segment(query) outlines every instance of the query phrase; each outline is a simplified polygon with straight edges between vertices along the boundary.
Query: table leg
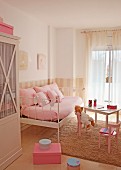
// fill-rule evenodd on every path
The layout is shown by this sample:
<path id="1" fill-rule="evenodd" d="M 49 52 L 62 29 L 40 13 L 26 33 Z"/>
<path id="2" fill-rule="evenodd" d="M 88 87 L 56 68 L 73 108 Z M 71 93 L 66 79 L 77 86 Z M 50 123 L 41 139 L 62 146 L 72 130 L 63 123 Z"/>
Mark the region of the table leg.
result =
<path id="1" fill-rule="evenodd" d="M 97 124 L 97 112 L 95 112 L 95 124 Z"/>
<path id="2" fill-rule="evenodd" d="M 108 113 L 106 116 L 106 127 L 108 127 Z"/>
<path id="3" fill-rule="evenodd" d="M 84 107 L 84 111 L 86 114 L 86 109 Z"/>
<path id="4" fill-rule="evenodd" d="M 116 120 L 118 124 L 119 120 L 119 111 L 115 112 L 117 113 L 117 120 Z"/>

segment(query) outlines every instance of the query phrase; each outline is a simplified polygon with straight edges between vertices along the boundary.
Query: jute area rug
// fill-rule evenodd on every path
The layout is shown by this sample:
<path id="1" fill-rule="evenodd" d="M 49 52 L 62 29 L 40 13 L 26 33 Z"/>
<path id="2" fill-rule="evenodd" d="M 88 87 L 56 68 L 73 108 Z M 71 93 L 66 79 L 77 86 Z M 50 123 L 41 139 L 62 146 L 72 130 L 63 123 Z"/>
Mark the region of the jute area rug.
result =
<path id="1" fill-rule="evenodd" d="M 105 125 L 105 122 L 101 121 L 98 121 L 97 125 L 89 131 L 87 133 L 84 128 L 83 130 L 82 128 L 82 132 L 81 136 L 78 136 L 77 133 L 77 121 L 76 117 L 72 117 L 74 118 L 70 118 L 65 125 L 61 127 L 60 132 L 60 141 L 62 150 L 62 154 L 68 155 L 79 158 L 102 163 L 111 164 L 117 166 L 121 166 L 121 130 L 120 133 L 118 142 L 118 149 L 116 145 L 116 140 L 114 139 L 111 140 L 111 152 L 112 153 L 108 154 L 107 143 L 106 145 L 106 140 L 103 136 L 101 139 L 101 147 L 99 150 L 98 143 L 99 129 Z M 50 138 L 52 141 L 53 142 L 57 142 L 57 132 L 50 137 Z"/>

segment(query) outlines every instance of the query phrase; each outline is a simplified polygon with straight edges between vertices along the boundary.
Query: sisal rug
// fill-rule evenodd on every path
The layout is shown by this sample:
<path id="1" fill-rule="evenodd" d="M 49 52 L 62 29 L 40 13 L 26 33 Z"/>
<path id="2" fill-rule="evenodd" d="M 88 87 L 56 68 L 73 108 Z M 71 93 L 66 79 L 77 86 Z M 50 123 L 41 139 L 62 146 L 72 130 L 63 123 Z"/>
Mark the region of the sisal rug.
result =
<path id="1" fill-rule="evenodd" d="M 78 136 L 77 133 L 77 121 L 75 117 L 74 118 L 70 118 L 65 125 L 61 127 L 60 132 L 60 141 L 62 150 L 62 154 L 68 155 L 79 158 L 97 162 L 109 164 L 117 166 L 121 166 L 121 130 L 120 132 L 119 139 L 118 143 L 119 142 L 118 148 L 117 149 L 116 143 L 114 139 L 111 140 L 111 152 L 109 155 L 108 152 L 105 138 L 103 136 L 101 139 L 101 147 L 99 150 L 98 145 L 98 139 L 99 129 L 105 125 L 105 122 L 101 121 L 98 121 L 97 125 L 89 131 L 87 133 L 84 128 L 83 130 L 82 128 L 82 132 L 81 136 Z M 50 137 L 50 138 L 52 141 L 53 142 L 57 142 L 57 132 Z"/>

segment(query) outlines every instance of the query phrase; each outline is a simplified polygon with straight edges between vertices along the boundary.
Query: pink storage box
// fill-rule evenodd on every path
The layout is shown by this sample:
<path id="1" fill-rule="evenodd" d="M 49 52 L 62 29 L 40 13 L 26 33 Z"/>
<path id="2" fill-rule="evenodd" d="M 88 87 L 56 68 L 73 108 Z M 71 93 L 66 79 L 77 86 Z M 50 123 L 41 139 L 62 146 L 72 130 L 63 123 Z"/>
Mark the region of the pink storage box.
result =
<path id="1" fill-rule="evenodd" d="M 4 33 L 13 35 L 13 26 L 11 26 L 2 22 L 0 22 L 0 32 L 3 32 Z"/>
<path id="2" fill-rule="evenodd" d="M 60 143 L 52 143 L 49 148 L 50 149 L 41 149 L 39 143 L 35 143 L 33 154 L 33 164 L 60 164 L 61 162 L 61 147 Z"/>

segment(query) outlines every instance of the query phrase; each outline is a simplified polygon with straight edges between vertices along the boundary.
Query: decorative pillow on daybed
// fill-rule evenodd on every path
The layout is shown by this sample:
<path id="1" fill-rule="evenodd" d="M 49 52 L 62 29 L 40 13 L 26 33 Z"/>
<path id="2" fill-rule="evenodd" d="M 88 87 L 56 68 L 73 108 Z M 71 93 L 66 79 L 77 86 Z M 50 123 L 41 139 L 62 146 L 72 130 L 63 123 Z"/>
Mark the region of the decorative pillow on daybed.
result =
<path id="1" fill-rule="evenodd" d="M 39 106 L 43 106 L 49 103 L 50 101 L 49 102 L 48 98 L 44 92 L 40 92 L 38 93 L 37 94 L 37 104 L 38 102 Z"/>
<path id="2" fill-rule="evenodd" d="M 36 91 L 32 88 L 29 88 L 25 89 L 20 89 L 20 94 L 21 106 L 30 106 L 34 105 L 34 98 L 36 95 Z"/>
<path id="3" fill-rule="evenodd" d="M 60 103 L 64 97 L 64 96 L 60 90 L 58 89 L 55 90 L 55 92 L 57 93 Z"/>
<path id="4" fill-rule="evenodd" d="M 59 102 L 61 102 L 61 101 L 64 97 L 64 96 L 60 90 L 59 89 L 58 85 L 55 83 L 51 84 L 50 83 L 50 88 L 55 91 L 58 97 Z"/>
<path id="5" fill-rule="evenodd" d="M 58 85 L 55 83 L 54 83 L 40 87 L 35 86 L 34 88 L 37 93 L 40 92 L 44 92 L 48 98 L 52 101 L 53 101 L 53 102 L 58 100 L 58 102 L 62 102 L 61 101 L 64 97 L 64 96 L 60 90 L 59 89 Z"/>
<path id="6" fill-rule="evenodd" d="M 47 92 L 48 96 L 52 103 L 55 103 L 57 100 L 58 95 L 57 94 L 54 90 L 48 90 Z"/>
<path id="7" fill-rule="evenodd" d="M 49 85 L 46 85 L 41 87 L 35 86 L 34 89 L 37 93 L 40 92 L 45 92 L 43 93 L 47 94 L 47 91 L 51 89 L 50 88 Z"/>
<path id="8" fill-rule="evenodd" d="M 55 90 L 55 89 L 59 89 L 58 85 L 56 84 L 58 83 L 53 82 L 55 83 L 49 84 L 50 89 Z"/>

